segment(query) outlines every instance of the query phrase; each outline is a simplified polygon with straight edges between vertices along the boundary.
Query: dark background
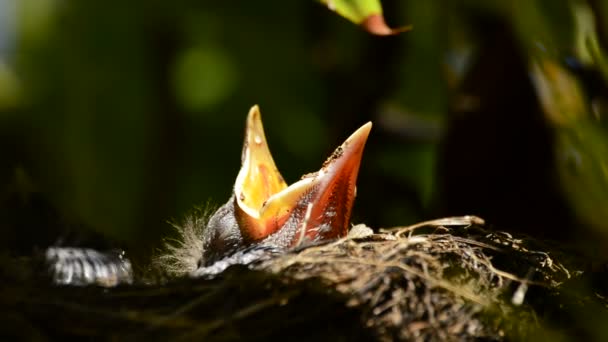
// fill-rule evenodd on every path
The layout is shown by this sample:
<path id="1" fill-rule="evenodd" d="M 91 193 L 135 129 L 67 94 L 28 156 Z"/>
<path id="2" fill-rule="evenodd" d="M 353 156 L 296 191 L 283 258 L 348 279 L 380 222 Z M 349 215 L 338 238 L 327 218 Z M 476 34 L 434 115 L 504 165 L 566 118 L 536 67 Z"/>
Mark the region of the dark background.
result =
<path id="1" fill-rule="evenodd" d="M 266 132 L 275 161 L 288 183 L 318 169 L 334 148 L 366 120 L 374 123 L 361 168 L 353 220 L 375 227 L 406 225 L 440 216 L 477 214 L 499 229 L 580 244 L 586 252 L 602 244 L 608 225 L 607 59 L 608 5 L 602 1 L 505 0 L 501 1 L 382 1 L 386 18 L 390 26 L 413 25 L 412 31 L 389 37 L 373 36 L 315 1 L 95 1 L 11 0 L 0 3 L 0 229 L 4 248 L 21 254 L 51 244 L 97 244 L 108 240 L 142 255 L 151 253 L 174 230 L 166 221 L 178 221 L 195 206 L 220 205 L 229 198 L 239 166 L 245 118 L 250 106 L 260 104 Z"/>

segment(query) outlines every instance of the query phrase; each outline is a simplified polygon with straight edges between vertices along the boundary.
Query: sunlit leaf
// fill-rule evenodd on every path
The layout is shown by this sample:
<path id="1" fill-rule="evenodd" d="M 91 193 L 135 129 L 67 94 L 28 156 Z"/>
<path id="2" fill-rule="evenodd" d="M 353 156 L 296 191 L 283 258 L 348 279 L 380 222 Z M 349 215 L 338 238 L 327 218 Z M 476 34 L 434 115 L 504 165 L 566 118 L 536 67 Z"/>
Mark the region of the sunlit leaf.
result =
<path id="1" fill-rule="evenodd" d="M 391 35 L 410 30 L 412 26 L 407 26 L 396 28 L 390 28 L 386 23 L 383 15 L 381 3 L 377 0 L 318 0 L 323 4 L 333 11 L 354 23 L 359 25 L 370 33 L 377 35 Z"/>

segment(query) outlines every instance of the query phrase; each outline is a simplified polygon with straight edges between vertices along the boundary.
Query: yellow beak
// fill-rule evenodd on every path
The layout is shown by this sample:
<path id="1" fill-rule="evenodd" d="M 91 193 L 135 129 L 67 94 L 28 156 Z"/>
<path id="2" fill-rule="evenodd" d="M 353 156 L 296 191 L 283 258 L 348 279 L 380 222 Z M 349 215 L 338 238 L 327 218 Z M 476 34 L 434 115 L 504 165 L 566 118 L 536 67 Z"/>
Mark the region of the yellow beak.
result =
<path id="1" fill-rule="evenodd" d="M 242 155 L 242 165 L 234 185 L 235 201 L 235 214 L 242 236 L 250 242 L 260 241 L 276 233 L 283 233 L 290 235 L 282 238 L 290 246 L 306 241 L 319 241 L 346 236 L 356 191 L 356 181 L 365 144 L 372 125 L 368 122 L 351 135 L 332 155 L 317 173 L 307 175 L 297 182 L 288 187 L 277 168 L 268 147 L 262 124 L 258 106 L 253 106 L 249 112 Z"/>

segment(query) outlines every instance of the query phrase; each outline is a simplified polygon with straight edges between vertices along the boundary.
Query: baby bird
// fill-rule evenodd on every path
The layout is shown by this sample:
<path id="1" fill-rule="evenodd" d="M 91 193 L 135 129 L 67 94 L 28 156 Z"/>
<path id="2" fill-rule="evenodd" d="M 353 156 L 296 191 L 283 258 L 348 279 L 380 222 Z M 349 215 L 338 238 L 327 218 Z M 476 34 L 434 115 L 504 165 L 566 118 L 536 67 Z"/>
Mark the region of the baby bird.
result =
<path id="1" fill-rule="evenodd" d="M 317 172 L 305 175 L 299 180 L 288 187 L 275 164 L 269 149 L 263 128 L 259 109 L 257 105 L 251 108 L 248 115 L 241 159 L 241 168 L 236 178 L 232 195 L 229 200 L 212 215 L 202 233 L 202 253 L 198 261 L 199 273 L 204 273 L 217 262 L 231 258 L 235 261 L 227 264 L 242 263 L 251 251 L 268 250 L 279 252 L 307 243 L 313 243 L 343 237 L 348 233 L 352 208 L 356 193 L 356 182 L 365 144 L 372 126 L 370 121 L 357 130 L 341 145 L 334 152 Z"/>
<path id="2" fill-rule="evenodd" d="M 356 182 L 363 152 L 372 125 L 369 121 L 353 133 L 329 158 L 317 172 L 305 175 L 298 181 L 288 187 L 275 165 L 266 140 L 258 106 L 253 106 L 248 114 L 240 167 L 230 199 L 210 216 L 193 215 L 179 228 L 182 238 L 178 245 L 167 245 L 167 254 L 157 257 L 157 265 L 169 274 L 199 277 L 217 274 L 233 264 L 246 264 L 265 259 L 302 245 L 321 242 L 346 236 L 349 230 L 350 218 L 356 192 Z M 46 262 L 54 283 L 65 285 L 83 285 L 94 284 L 109 286 L 132 282 L 131 262 L 122 254 L 111 252 L 105 253 L 87 249 L 54 247 L 47 250 Z"/>

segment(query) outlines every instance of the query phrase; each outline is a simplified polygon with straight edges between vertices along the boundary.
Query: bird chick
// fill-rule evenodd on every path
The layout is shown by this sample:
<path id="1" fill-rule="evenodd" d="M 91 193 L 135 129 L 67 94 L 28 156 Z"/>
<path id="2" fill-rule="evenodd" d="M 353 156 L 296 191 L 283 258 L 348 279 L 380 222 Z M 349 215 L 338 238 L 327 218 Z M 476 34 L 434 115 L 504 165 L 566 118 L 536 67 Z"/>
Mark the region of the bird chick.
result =
<path id="1" fill-rule="evenodd" d="M 346 236 L 350 222 L 350 218 L 356 192 L 356 182 L 364 147 L 372 125 L 369 121 L 356 131 L 331 155 L 318 172 L 306 175 L 289 187 L 278 170 L 271 155 L 264 132 L 258 105 L 251 107 L 247 120 L 240 167 L 230 199 L 209 217 L 204 228 L 200 219 L 190 219 L 182 229 L 182 246 L 172 247 L 173 255 L 164 257 L 178 264 L 184 264 L 185 257 L 191 265 L 193 260 L 197 259 L 196 265 L 198 269 L 194 274 L 217 273 L 229 265 L 237 263 L 247 263 L 263 254 L 275 254 L 306 243 L 320 242 Z"/>

